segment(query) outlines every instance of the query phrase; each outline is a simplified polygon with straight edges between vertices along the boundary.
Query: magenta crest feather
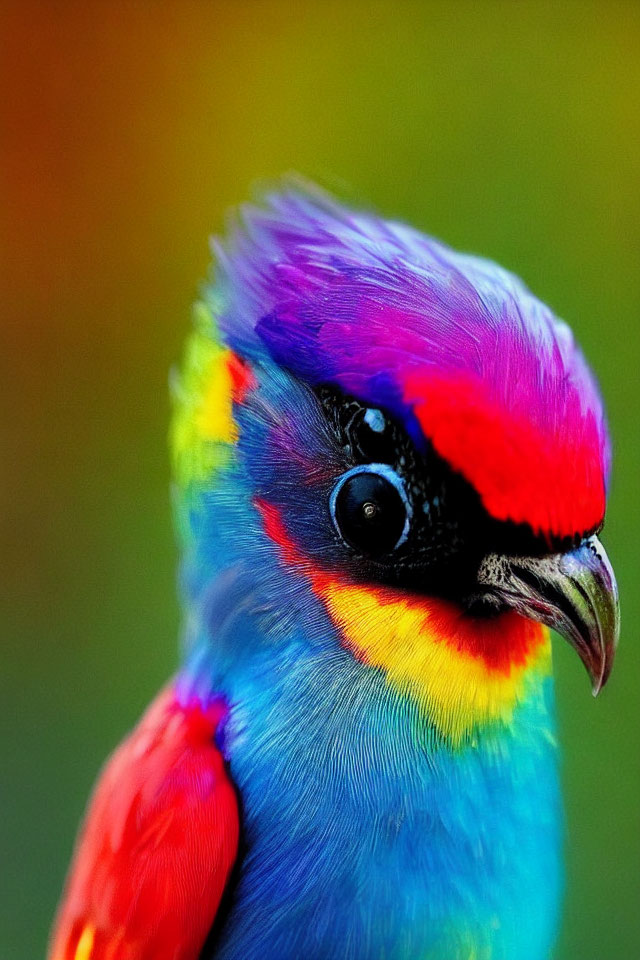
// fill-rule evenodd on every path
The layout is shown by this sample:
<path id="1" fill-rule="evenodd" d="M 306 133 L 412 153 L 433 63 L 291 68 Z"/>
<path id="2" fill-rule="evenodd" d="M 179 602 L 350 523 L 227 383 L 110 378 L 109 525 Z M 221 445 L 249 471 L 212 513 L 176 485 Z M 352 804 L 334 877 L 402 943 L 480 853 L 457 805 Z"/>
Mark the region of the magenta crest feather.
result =
<path id="1" fill-rule="evenodd" d="M 597 385 L 570 331 L 517 277 L 487 260 L 457 252 L 407 226 L 383 220 L 369 213 L 352 212 L 318 190 L 297 185 L 268 193 L 260 206 L 244 207 L 227 244 L 214 244 L 217 266 L 213 296 L 222 334 L 233 349 L 251 361 L 267 355 L 310 385 L 331 384 L 401 419 L 416 442 L 428 442 L 476 487 L 490 513 L 497 518 L 527 523 L 538 532 L 572 537 L 595 529 L 603 520 L 610 455 L 605 418 Z"/>

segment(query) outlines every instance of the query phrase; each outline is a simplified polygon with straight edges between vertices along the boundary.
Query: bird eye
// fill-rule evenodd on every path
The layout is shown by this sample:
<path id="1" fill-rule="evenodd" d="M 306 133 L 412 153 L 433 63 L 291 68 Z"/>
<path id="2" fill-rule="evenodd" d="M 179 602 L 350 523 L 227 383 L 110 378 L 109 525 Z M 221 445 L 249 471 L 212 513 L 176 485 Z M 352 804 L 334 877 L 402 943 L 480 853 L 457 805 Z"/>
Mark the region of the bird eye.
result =
<path id="1" fill-rule="evenodd" d="M 333 490 L 330 501 L 331 514 L 337 531 L 348 544 L 368 556 L 378 556 L 393 551 L 405 540 L 409 529 L 411 509 L 401 480 L 392 468 L 385 464 L 375 463 L 354 468 L 341 477 Z"/>

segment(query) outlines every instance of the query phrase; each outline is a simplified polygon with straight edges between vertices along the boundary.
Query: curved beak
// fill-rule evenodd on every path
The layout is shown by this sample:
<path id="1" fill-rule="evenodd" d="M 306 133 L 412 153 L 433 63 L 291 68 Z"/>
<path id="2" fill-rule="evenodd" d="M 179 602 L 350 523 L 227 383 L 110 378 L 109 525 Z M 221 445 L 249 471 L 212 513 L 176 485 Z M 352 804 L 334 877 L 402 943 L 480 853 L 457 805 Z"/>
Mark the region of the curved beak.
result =
<path id="1" fill-rule="evenodd" d="M 523 615 L 546 625 L 560 633 L 577 651 L 591 678 L 594 697 L 602 689 L 611 672 L 619 634 L 619 607 L 616 580 L 608 558 L 598 538 L 593 535 L 571 552 L 554 554 L 541 557 L 515 557 L 492 554 L 485 556 L 478 571 L 478 584 L 483 593 Z"/>

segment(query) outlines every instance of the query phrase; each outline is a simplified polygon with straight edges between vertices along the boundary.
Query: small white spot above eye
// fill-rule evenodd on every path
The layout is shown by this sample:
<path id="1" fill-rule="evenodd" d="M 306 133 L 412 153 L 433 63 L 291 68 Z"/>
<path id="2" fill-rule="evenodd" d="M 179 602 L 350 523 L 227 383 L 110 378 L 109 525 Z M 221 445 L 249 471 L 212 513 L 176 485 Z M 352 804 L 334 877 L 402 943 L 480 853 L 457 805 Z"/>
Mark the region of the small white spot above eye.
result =
<path id="1" fill-rule="evenodd" d="M 373 432 L 381 433 L 385 430 L 386 423 L 384 415 L 380 410 L 373 408 L 368 408 L 365 413 L 364 420 Z"/>

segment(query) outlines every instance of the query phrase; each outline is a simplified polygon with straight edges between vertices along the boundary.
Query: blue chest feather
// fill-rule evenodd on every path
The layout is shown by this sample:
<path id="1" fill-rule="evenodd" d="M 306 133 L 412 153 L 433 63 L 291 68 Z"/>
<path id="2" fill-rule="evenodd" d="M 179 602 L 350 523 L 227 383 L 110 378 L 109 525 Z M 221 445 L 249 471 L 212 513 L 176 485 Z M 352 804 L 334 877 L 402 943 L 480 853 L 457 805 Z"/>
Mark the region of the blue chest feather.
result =
<path id="1" fill-rule="evenodd" d="M 270 641 L 260 634 L 259 619 L 246 612 L 228 584 L 208 606 L 219 626 L 213 647 L 201 634 L 190 659 L 189 682 L 223 690 L 233 709 L 221 737 L 242 805 L 244 849 L 229 907 L 210 948 L 216 960 L 360 958 L 459 960 L 538 960 L 548 957 L 554 932 L 559 885 L 559 804 L 550 716 L 551 680 L 546 679 L 517 710 L 511 726 L 485 730 L 465 746 L 453 751 L 420 723 L 410 699 L 396 695 L 380 671 L 365 667 L 339 646 L 328 627 L 324 635 L 312 618 L 310 635 Z M 231 645 L 247 654 L 241 661 L 227 654 Z M 220 611 L 222 593 L 229 614 Z"/>

